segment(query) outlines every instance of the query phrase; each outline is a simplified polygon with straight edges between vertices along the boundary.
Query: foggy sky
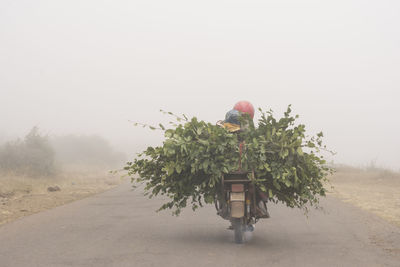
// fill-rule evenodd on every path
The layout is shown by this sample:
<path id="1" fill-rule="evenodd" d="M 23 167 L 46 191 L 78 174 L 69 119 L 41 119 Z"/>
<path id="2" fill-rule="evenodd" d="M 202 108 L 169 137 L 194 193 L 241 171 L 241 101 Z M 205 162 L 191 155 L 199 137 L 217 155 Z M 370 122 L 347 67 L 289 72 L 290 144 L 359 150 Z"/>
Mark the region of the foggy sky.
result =
<path id="1" fill-rule="evenodd" d="M 35 124 L 44 132 L 53 135 L 76 133 L 81 134 L 99 134 L 107 138 L 121 150 L 134 156 L 134 151 L 160 142 L 161 133 L 133 127 L 129 120 L 154 124 L 168 120 L 158 109 L 185 114 L 213 122 L 224 118 L 225 113 L 239 100 L 250 100 L 255 107 L 271 108 L 280 116 L 289 103 L 311 134 L 322 130 L 325 134 L 326 145 L 339 154 L 332 158 L 335 162 L 362 165 L 373 161 L 382 166 L 400 170 L 399 148 L 400 124 L 398 120 L 400 91 L 400 2 L 376 0 L 316 1 L 253 1 L 249 0 L 177 1 L 148 0 L 144 1 L 51 1 L 37 0 L 33 1 L 1 0 L 0 5 L 0 138 L 5 139 L 24 135 Z"/>

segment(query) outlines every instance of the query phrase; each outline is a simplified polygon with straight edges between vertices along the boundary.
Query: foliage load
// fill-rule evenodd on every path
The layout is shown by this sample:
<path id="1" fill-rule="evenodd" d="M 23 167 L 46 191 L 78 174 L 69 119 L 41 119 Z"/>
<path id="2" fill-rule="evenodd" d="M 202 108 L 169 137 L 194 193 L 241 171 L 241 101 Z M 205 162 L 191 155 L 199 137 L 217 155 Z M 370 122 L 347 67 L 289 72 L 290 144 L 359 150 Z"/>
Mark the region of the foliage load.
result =
<path id="1" fill-rule="evenodd" d="M 307 205 L 318 206 L 318 196 L 324 196 L 326 191 L 323 185 L 327 176 L 332 170 L 327 166 L 321 152 L 325 147 L 322 143 L 323 132 L 311 137 L 306 136 L 305 125 L 296 123 L 297 115 L 292 117 L 290 105 L 281 119 L 275 119 L 272 110 L 265 112 L 259 108 L 261 115 L 257 128 L 248 117 L 243 116 L 242 125 L 247 123 L 246 129 L 237 133 L 231 133 L 219 126 L 199 120 L 195 117 L 189 119 L 185 116 L 181 118 L 174 115 L 177 121 L 172 129 L 167 129 L 161 124 L 159 129 L 164 131 L 165 139 L 162 146 L 149 147 L 135 158 L 132 162 L 128 162 L 125 169 L 132 178 L 133 183 L 144 183 L 145 194 L 150 197 L 161 194 L 169 197 L 170 201 L 161 206 L 159 210 L 172 209 L 174 214 L 178 215 L 183 208 L 190 204 L 194 210 L 206 203 L 212 203 L 216 194 L 220 189 L 221 174 L 237 171 L 239 159 L 239 142 L 244 142 L 244 149 L 241 157 L 242 169 L 249 170 L 254 170 L 256 178 L 254 182 L 259 189 L 268 193 L 269 200 L 276 203 L 281 201 L 290 207 L 297 207 L 307 209 Z M 149 126 L 153 131 L 156 127 Z"/>

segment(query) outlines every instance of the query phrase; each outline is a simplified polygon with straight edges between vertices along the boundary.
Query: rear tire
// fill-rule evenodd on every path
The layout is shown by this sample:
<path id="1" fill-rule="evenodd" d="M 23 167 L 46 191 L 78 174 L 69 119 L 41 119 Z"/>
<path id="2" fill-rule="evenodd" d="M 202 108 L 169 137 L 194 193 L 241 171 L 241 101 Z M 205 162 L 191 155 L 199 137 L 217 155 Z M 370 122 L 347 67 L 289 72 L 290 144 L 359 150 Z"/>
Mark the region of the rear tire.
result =
<path id="1" fill-rule="evenodd" d="M 232 225 L 234 229 L 234 235 L 235 243 L 240 244 L 242 244 L 244 240 L 244 231 L 243 227 L 242 220 L 241 218 L 233 218 L 232 221 Z"/>

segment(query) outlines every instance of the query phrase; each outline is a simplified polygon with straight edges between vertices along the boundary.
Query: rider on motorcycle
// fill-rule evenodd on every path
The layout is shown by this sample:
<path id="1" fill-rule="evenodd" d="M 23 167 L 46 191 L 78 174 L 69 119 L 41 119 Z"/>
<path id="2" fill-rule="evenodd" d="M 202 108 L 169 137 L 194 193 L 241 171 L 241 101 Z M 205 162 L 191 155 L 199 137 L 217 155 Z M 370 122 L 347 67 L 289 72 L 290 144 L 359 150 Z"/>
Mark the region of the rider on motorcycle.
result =
<path id="1" fill-rule="evenodd" d="M 250 118 L 253 119 L 254 117 L 254 108 L 250 102 L 246 101 L 240 101 L 235 105 L 233 109 L 227 112 L 224 121 L 218 121 L 216 124 L 226 129 L 230 132 L 237 133 L 245 130 L 248 128 L 248 124 L 241 122 L 240 115 L 241 117 L 241 113 L 245 113 L 249 114 Z M 267 209 L 266 203 L 268 199 L 268 195 L 264 192 L 260 190 L 257 190 L 257 212 L 259 218 L 269 218 L 270 216 Z"/>

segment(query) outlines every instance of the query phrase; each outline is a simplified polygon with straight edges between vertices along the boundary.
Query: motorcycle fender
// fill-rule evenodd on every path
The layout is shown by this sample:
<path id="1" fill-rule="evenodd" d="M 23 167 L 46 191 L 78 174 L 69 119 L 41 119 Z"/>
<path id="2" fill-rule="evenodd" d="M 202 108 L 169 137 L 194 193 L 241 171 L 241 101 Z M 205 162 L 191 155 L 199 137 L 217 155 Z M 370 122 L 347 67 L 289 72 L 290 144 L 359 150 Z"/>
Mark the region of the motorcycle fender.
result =
<path id="1" fill-rule="evenodd" d="M 232 201 L 231 204 L 231 217 L 234 218 L 240 218 L 244 217 L 244 201 Z"/>

